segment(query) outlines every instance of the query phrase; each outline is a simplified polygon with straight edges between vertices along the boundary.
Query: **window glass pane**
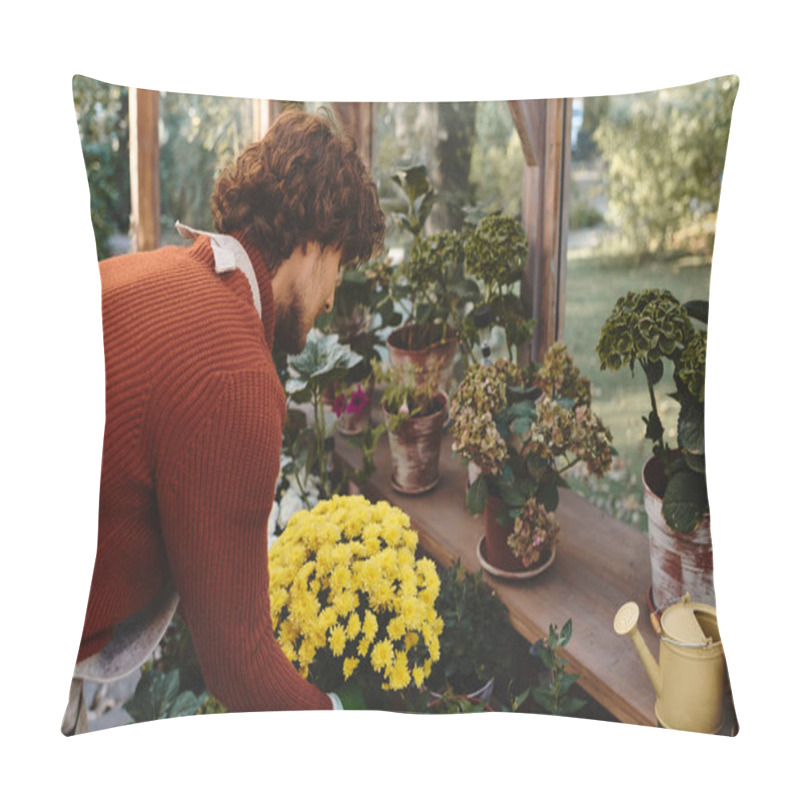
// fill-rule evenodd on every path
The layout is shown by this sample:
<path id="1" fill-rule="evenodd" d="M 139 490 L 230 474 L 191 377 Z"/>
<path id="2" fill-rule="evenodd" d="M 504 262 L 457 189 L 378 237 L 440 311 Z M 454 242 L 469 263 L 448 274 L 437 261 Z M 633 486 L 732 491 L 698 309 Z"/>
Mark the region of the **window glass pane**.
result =
<path id="1" fill-rule="evenodd" d="M 73 95 L 87 177 L 90 189 L 91 217 L 99 259 L 130 250 L 129 232 L 131 205 L 129 171 L 128 88 L 104 83 L 82 76 L 75 76 L 73 83 Z"/>
<path id="2" fill-rule="evenodd" d="M 645 439 L 642 417 L 650 412 L 650 401 L 646 381 L 638 366 L 633 377 L 626 367 L 617 372 L 601 371 L 595 350 L 603 323 L 622 294 L 645 289 L 668 289 L 679 301 L 708 300 L 711 256 L 724 157 L 735 86 L 713 80 L 696 86 L 629 96 L 577 98 L 573 101 L 567 281 L 564 339 L 593 386 L 593 408 L 611 429 L 619 455 L 609 476 L 589 482 L 573 481 L 574 487 L 623 520 L 647 529 L 642 503 L 641 468 L 652 452 L 652 442 Z M 656 390 L 657 407 L 666 431 L 665 442 L 676 446 L 678 405 L 667 393 L 674 390 L 670 364 Z"/>
<path id="3" fill-rule="evenodd" d="M 252 139 L 252 101 L 247 99 L 162 92 L 159 121 L 162 230 L 162 244 L 174 244 L 183 242 L 173 227 L 176 220 L 202 230 L 213 230 L 210 200 L 214 184 L 222 168 L 233 160 Z"/>

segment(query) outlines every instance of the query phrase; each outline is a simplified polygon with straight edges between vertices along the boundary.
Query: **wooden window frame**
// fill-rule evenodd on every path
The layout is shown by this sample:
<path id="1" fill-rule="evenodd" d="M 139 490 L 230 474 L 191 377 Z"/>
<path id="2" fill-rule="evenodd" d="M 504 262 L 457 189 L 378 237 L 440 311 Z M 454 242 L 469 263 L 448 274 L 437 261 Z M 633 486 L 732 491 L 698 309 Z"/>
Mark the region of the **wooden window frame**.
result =
<path id="1" fill-rule="evenodd" d="M 524 158 L 522 222 L 529 240 L 529 251 L 521 285 L 521 297 L 528 314 L 537 320 L 533 338 L 519 353 L 524 360 L 540 360 L 549 346 L 563 337 L 566 290 L 566 269 L 571 110 L 571 99 L 508 100 L 510 112 L 521 141 Z M 158 124 L 159 116 L 159 92 L 150 90 L 130 89 L 130 147 L 133 247 L 136 252 L 160 247 L 160 198 Z M 374 162 L 375 125 L 373 103 L 332 103 L 333 109 L 342 124 L 356 139 L 361 157 L 371 170 Z M 282 108 L 281 101 L 252 100 L 254 137 L 261 139 Z"/>

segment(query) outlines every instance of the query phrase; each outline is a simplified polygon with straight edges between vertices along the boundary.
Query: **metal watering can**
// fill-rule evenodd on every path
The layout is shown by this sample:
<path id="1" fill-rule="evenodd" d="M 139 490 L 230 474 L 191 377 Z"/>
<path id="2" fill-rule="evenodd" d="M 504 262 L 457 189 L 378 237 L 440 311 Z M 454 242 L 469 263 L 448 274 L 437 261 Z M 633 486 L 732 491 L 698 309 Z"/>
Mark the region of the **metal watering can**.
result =
<path id="1" fill-rule="evenodd" d="M 701 603 L 691 603 L 688 592 L 680 601 L 664 609 L 661 620 L 659 664 L 654 658 L 638 630 L 639 606 L 633 601 L 624 604 L 618 611 L 613 622 L 616 634 L 630 636 L 642 661 L 656 693 L 655 713 L 661 727 L 695 732 L 716 733 L 723 726 L 724 718 L 725 660 L 719 633 L 715 607 Z"/>

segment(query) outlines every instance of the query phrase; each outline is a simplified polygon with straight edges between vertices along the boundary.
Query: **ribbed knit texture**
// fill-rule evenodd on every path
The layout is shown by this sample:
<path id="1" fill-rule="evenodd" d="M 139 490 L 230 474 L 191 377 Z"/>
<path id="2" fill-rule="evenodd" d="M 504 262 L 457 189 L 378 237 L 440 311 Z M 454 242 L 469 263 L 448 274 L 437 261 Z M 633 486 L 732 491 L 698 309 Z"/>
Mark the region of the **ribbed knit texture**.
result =
<path id="1" fill-rule="evenodd" d="M 267 522 L 278 472 L 286 400 L 272 361 L 274 303 L 270 280 L 261 256 L 243 241 L 258 276 L 263 316 L 259 320 L 247 279 L 239 270 L 217 276 L 208 237 L 202 236 L 189 248 L 169 247 L 153 252 L 117 257 L 101 262 L 106 379 L 106 421 L 101 480 L 98 549 L 78 661 L 100 650 L 109 639 L 113 625 L 145 607 L 172 581 L 176 586 L 208 689 L 230 710 L 331 709 L 331 699 L 301 678 L 274 640 L 270 618 L 268 588 Z"/>

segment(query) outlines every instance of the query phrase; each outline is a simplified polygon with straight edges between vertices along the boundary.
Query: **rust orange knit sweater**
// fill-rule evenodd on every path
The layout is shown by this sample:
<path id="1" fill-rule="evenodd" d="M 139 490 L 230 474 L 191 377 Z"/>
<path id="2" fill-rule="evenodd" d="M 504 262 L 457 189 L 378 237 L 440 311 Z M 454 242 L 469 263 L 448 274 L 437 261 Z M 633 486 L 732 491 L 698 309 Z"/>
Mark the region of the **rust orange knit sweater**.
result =
<path id="1" fill-rule="evenodd" d="M 272 632 L 268 593 L 267 522 L 278 472 L 286 400 L 271 357 L 275 308 L 270 280 L 262 256 L 242 240 L 257 274 L 263 315 L 258 317 L 247 278 L 238 270 L 218 276 L 208 236 L 201 236 L 191 247 L 167 247 L 157 251 L 113 258 L 100 263 L 106 372 L 106 421 L 101 478 L 98 548 L 78 661 L 99 651 L 110 638 L 112 626 L 151 603 L 171 580 L 177 589 L 208 689 L 230 710 L 331 709 L 330 698 L 302 679 L 277 645 Z"/>

